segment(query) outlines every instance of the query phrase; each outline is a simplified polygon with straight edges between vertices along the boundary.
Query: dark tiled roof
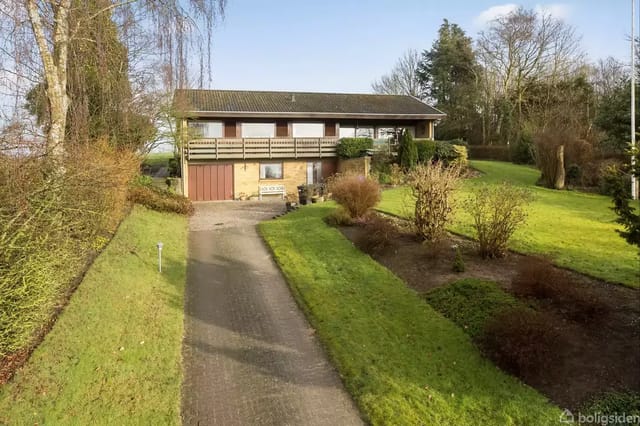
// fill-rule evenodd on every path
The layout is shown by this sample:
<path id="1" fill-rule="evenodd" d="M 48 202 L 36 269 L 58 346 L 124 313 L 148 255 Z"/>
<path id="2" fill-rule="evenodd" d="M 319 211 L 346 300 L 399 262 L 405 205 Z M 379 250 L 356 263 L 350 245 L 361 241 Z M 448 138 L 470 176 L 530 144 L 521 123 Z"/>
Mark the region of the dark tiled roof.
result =
<path id="1" fill-rule="evenodd" d="M 410 96 L 398 95 L 354 94 L 330 93 L 257 91 L 213 90 L 176 90 L 175 95 L 176 106 L 181 105 L 180 109 L 187 112 L 262 113 L 280 113 L 355 114 L 422 115 L 438 115 L 445 116 L 442 112 Z"/>

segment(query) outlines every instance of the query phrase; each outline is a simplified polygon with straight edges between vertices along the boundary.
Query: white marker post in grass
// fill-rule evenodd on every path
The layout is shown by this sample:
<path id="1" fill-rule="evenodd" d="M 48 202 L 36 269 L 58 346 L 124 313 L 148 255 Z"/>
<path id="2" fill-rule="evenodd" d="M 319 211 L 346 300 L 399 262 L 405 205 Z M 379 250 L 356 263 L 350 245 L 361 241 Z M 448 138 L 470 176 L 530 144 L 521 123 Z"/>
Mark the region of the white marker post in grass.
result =
<path id="1" fill-rule="evenodd" d="M 157 244 L 158 252 L 158 270 L 161 274 L 162 270 L 162 252 L 163 244 L 162 242 L 158 242 Z"/>

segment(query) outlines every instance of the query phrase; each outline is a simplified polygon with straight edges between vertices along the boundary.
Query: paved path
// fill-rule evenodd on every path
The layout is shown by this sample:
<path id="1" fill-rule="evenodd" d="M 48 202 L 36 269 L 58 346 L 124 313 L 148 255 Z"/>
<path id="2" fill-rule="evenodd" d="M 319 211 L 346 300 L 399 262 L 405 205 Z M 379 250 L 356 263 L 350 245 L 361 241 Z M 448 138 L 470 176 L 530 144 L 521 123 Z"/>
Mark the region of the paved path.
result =
<path id="1" fill-rule="evenodd" d="M 362 424 L 357 410 L 313 334 L 312 330 L 293 299 L 281 274 L 256 230 L 256 222 L 273 217 L 283 209 L 283 203 L 260 202 L 219 202 L 198 204 L 190 225 L 186 299 L 185 338 L 183 350 L 185 373 L 183 390 L 182 413 L 184 424 L 191 425 L 326 425 L 336 426 Z"/>

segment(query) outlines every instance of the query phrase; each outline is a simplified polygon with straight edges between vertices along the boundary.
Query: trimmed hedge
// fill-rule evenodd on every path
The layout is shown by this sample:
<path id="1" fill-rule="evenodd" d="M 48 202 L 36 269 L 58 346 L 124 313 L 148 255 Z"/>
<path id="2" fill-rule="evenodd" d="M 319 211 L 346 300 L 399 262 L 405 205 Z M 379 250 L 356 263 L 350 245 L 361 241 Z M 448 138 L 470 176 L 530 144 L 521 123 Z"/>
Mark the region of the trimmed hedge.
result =
<path id="1" fill-rule="evenodd" d="M 448 163 L 457 161 L 463 163 L 461 164 L 466 165 L 468 157 L 467 152 L 466 143 L 460 139 L 456 139 L 449 141 L 436 141 L 428 139 L 417 139 L 415 140 L 418 150 L 418 162 L 423 163 L 431 159 Z"/>
<path id="2" fill-rule="evenodd" d="M 336 148 L 336 152 L 339 157 L 347 159 L 351 158 L 355 158 L 363 156 L 367 151 L 373 149 L 373 140 L 370 138 L 341 138 Z"/>
<path id="3" fill-rule="evenodd" d="M 511 161 L 511 155 L 509 146 L 505 145 L 469 145 L 469 157 L 474 160 L 491 160 L 508 162 Z"/>
<path id="4" fill-rule="evenodd" d="M 184 215 L 192 215 L 194 212 L 194 208 L 190 200 L 182 195 L 176 194 L 166 190 L 152 186 L 133 184 L 128 192 L 128 199 L 132 202 L 142 205 L 150 209 L 162 212 L 172 212 Z"/>

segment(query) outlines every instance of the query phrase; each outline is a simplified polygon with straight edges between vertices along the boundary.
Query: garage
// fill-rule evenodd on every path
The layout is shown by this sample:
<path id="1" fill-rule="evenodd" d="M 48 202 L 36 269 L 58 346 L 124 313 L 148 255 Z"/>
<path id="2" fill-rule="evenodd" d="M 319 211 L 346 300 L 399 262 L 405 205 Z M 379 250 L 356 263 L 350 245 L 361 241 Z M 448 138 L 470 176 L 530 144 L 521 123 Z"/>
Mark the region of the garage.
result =
<path id="1" fill-rule="evenodd" d="M 188 190 L 189 198 L 194 201 L 206 201 L 229 200 L 233 199 L 233 164 L 219 164 L 190 164 L 188 167 Z"/>

